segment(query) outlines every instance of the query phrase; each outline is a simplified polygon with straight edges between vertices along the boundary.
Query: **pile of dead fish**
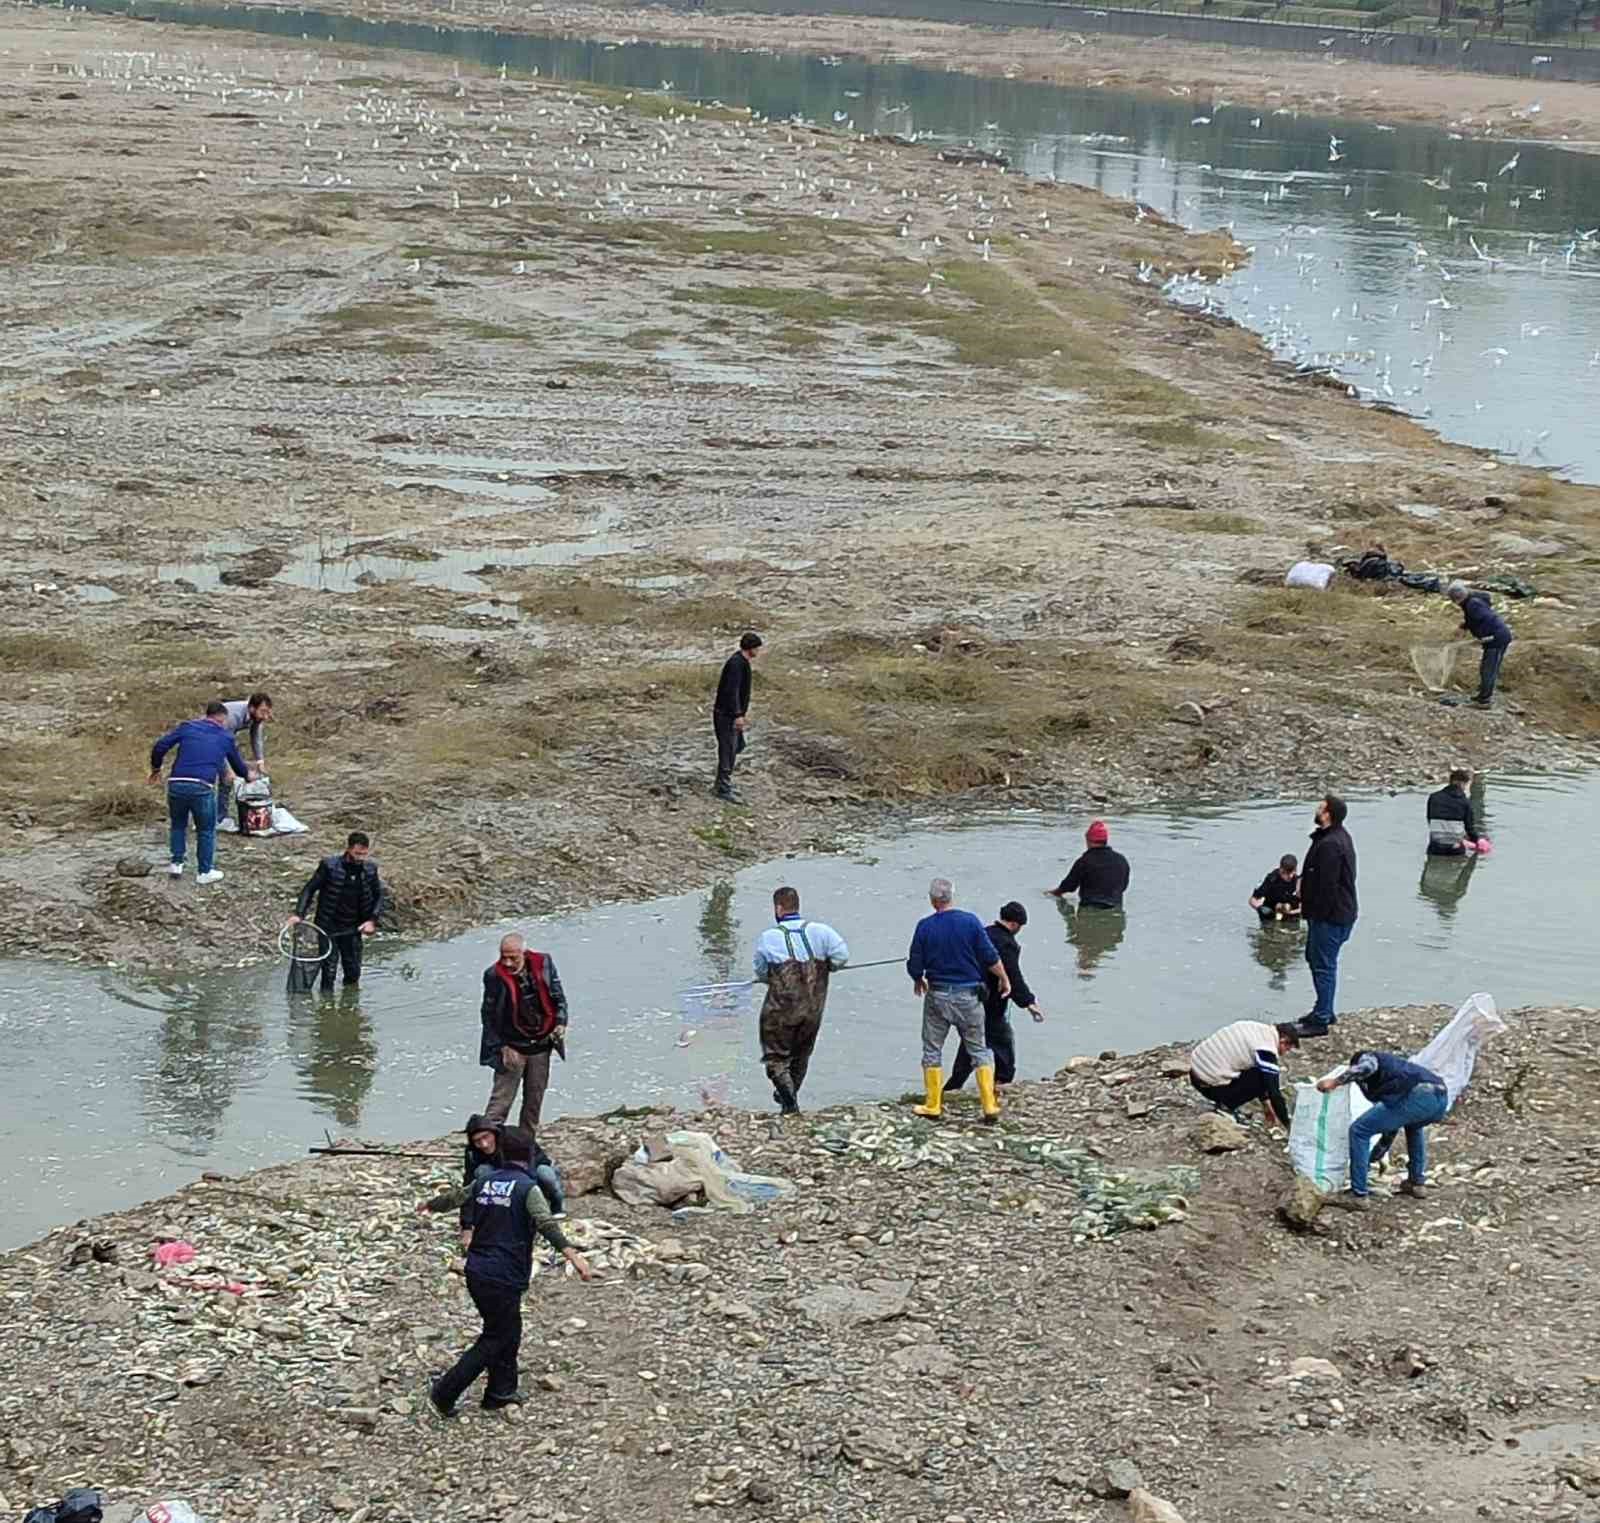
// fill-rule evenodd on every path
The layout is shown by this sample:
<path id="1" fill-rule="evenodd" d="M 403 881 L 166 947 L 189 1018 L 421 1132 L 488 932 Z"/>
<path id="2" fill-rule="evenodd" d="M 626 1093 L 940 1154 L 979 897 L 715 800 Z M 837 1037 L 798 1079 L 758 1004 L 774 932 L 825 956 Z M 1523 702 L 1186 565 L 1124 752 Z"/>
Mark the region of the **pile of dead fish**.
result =
<path id="1" fill-rule="evenodd" d="M 914 1116 L 885 1114 L 866 1120 L 859 1117 L 830 1121 L 812 1128 L 813 1150 L 860 1160 L 894 1171 L 923 1167 L 984 1171 L 996 1154 L 1064 1176 L 1078 1190 L 1079 1204 L 1068 1224 L 1076 1242 L 1100 1240 L 1126 1230 L 1147 1229 L 1185 1219 L 1188 1194 L 1198 1181 L 1197 1171 L 1183 1166 L 1138 1170 L 1112 1169 L 1087 1148 L 1056 1137 L 966 1132 Z"/>

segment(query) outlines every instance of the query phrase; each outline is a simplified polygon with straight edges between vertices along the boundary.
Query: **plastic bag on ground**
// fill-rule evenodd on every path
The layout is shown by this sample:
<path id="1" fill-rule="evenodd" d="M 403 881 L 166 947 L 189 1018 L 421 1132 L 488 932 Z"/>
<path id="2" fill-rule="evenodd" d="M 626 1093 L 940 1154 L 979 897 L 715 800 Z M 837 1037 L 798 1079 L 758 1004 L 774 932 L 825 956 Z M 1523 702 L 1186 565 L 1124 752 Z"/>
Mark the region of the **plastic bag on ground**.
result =
<path id="1" fill-rule="evenodd" d="M 1438 1074 L 1445 1082 L 1451 1107 L 1470 1082 L 1479 1049 L 1485 1042 L 1507 1030 L 1506 1022 L 1499 1016 L 1492 995 L 1480 992 L 1472 995 L 1458 1009 L 1455 1014 L 1424 1048 L 1413 1055 L 1412 1060 Z"/>
<path id="2" fill-rule="evenodd" d="M 1361 1091 L 1353 1084 L 1343 1085 L 1325 1094 L 1317 1089 L 1314 1082 L 1297 1083 L 1289 1142 L 1290 1159 L 1295 1172 L 1311 1180 L 1323 1194 L 1343 1191 L 1349 1187 L 1349 1132 L 1351 1124 L 1370 1107 Z M 1344 1063 L 1329 1072 L 1343 1072 Z"/>
<path id="3" fill-rule="evenodd" d="M 1289 587 L 1302 587 L 1324 590 L 1329 586 L 1335 574 L 1335 568 L 1332 564 L 1309 561 L 1298 561 L 1291 566 L 1285 576 L 1285 585 Z"/>
<path id="4" fill-rule="evenodd" d="M 672 1131 L 664 1136 L 669 1152 L 663 1157 L 658 1147 L 642 1147 L 613 1175 L 612 1188 L 619 1198 L 634 1204 L 649 1203 L 671 1205 L 703 1190 L 708 1207 L 741 1214 L 795 1193 L 796 1185 L 789 1179 L 745 1173 L 734 1158 L 724 1152 L 710 1134 L 696 1131 Z M 695 1186 L 667 1198 L 663 1197 L 692 1177 Z"/>
<path id="5" fill-rule="evenodd" d="M 100 1491 L 89 1488 L 76 1488 L 69 1491 L 55 1504 L 31 1509 L 24 1517 L 23 1523 L 102 1523 L 104 1496 Z"/>
<path id="6" fill-rule="evenodd" d="M 191 1505 L 185 1501 L 176 1499 L 152 1503 L 140 1517 L 151 1523 L 208 1523 L 207 1519 L 193 1509 Z"/>

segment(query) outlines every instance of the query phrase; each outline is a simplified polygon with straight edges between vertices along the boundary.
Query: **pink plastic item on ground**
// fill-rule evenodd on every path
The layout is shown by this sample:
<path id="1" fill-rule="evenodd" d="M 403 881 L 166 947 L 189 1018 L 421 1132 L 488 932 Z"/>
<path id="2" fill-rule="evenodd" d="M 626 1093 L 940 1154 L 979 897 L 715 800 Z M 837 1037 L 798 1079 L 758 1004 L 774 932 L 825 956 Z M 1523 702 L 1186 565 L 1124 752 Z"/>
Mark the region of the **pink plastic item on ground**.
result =
<path id="1" fill-rule="evenodd" d="M 192 1245 L 184 1241 L 173 1241 L 158 1244 L 153 1251 L 154 1262 L 160 1267 L 189 1262 L 196 1257 L 196 1250 Z"/>

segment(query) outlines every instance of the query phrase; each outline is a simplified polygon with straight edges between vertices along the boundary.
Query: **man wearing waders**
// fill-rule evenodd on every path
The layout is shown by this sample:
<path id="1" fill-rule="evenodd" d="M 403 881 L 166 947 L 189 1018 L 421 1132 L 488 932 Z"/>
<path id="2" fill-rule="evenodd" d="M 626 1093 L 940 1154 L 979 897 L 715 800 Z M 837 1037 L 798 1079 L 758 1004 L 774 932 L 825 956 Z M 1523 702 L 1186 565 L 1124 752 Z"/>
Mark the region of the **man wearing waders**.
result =
<path id="1" fill-rule="evenodd" d="M 349 833 L 344 854 L 324 858 L 300 893 L 295 912 L 287 921 L 290 928 L 301 923 L 315 899 L 314 924 L 328 936 L 329 948 L 320 965 L 320 987 L 325 994 L 333 989 L 337 967 L 342 966 L 346 988 L 358 985 L 362 970 L 363 938 L 374 933 L 388 903 L 376 862 L 370 860 L 370 840 L 363 831 Z"/>
<path id="2" fill-rule="evenodd" d="M 762 933 L 754 950 L 754 980 L 767 986 L 760 1017 L 760 1034 L 764 1067 L 783 1115 L 799 1113 L 798 1097 L 821 1025 L 831 973 L 846 965 L 849 949 L 841 936 L 825 923 L 801 920 L 799 893 L 786 885 L 773 894 L 775 925 Z"/>
<path id="3" fill-rule="evenodd" d="M 928 897 L 934 912 L 920 920 L 913 935 L 906 966 L 916 993 L 923 998 L 922 1033 L 922 1063 L 926 1094 L 925 1103 L 914 1108 L 915 1114 L 937 1120 L 942 1114 L 943 1075 L 941 1050 L 952 1026 L 956 1029 L 974 1070 L 985 1123 L 997 1124 L 1000 1112 L 996 1096 L 994 1057 L 985 1040 L 985 1010 L 980 996 L 987 974 L 993 978 L 996 997 L 1003 1002 L 1011 995 L 1011 981 L 999 955 L 977 915 L 955 908 L 953 883 L 947 878 L 932 879 Z"/>

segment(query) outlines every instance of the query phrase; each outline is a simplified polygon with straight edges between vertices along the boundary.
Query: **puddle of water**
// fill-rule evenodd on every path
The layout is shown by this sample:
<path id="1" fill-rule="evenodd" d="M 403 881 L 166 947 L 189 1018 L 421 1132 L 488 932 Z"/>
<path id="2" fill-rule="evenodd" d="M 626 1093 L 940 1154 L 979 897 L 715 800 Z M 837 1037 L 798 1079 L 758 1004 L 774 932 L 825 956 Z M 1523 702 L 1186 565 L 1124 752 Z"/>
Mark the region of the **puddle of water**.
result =
<path id="1" fill-rule="evenodd" d="M 662 344 L 654 351 L 658 358 L 667 363 L 675 380 L 768 388 L 777 383 L 753 366 L 709 360 L 703 353 L 684 345 Z"/>
<path id="2" fill-rule="evenodd" d="M 1301 934 L 1261 927 L 1244 900 L 1282 851 L 1303 852 L 1312 805 L 1301 803 L 1152 809 L 1111 820 L 1113 840 L 1132 860 L 1133 878 L 1126 913 L 1064 911 L 1042 894 L 1076 852 L 1085 819 L 1003 814 L 952 830 L 931 822 L 860 843 L 851 853 L 761 863 L 706 891 L 553 917 L 529 926 L 533 941 L 556 956 L 573 1006 L 570 1062 L 557 1068 L 551 1113 L 587 1113 L 655 1097 L 689 1103 L 707 1086 L 740 1103 L 765 1107 L 751 1000 L 717 1014 L 678 995 L 693 983 L 742 979 L 777 883 L 797 884 L 808 912 L 836 924 L 861 962 L 902 953 L 936 872 L 954 877 L 961 902 L 987 916 L 1013 896 L 1030 908 L 1023 963 L 1049 1020 L 1018 1030 L 1022 1076 L 1050 1074 L 1072 1053 L 1196 1038 L 1237 1017 L 1293 1018 L 1309 1007 Z M 455 1127 L 485 1099 L 473 993 L 502 928 L 489 926 L 453 941 L 412 946 L 380 940 L 356 999 L 290 1004 L 281 964 L 203 978 L 160 979 L 20 962 L 0 970 L 0 1199 L 0 1247 L 27 1240 L 50 1225 L 170 1188 L 207 1168 L 235 1170 L 298 1155 L 328 1127 L 375 1138 L 410 1138 Z M 1502 1005 L 1593 1000 L 1592 905 L 1600 880 L 1593 854 L 1573 848 L 1572 822 L 1600 812 L 1600 776 L 1491 784 L 1477 805 L 1497 848 L 1487 861 L 1425 858 L 1425 792 L 1352 801 L 1350 824 L 1359 850 L 1362 916 L 1341 963 L 1341 1006 L 1455 1001 L 1483 988 Z M 806 1092 L 813 1105 L 902 1092 L 917 1076 L 918 1006 L 901 971 L 891 965 L 840 976 Z"/>
<path id="3" fill-rule="evenodd" d="M 816 561 L 812 559 L 782 558 L 774 557 L 746 547 L 718 547 L 695 552 L 700 561 L 717 564 L 732 563 L 757 563 L 780 571 L 801 572 L 816 566 Z"/>
<path id="4" fill-rule="evenodd" d="M 385 477 L 382 483 L 387 487 L 398 490 L 424 488 L 441 490 L 464 496 L 487 497 L 495 500 L 486 505 L 460 509 L 451 514 L 448 522 L 459 522 L 470 518 L 498 516 L 504 512 L 504 503 L 509 502 L 524 505 L 553 500 L 555 495 L 550 489 L 530 483 L 502 481 L 463 477 Z"/>
<path id="5" fill-rule="evenodd" d="M 105 603 L 121 600 L 122 595 L 110 588 L 99 584 L 79 584 L 72 589 L 74 596 L 85 603 Z"/>
<path id="6" fill-rule="evenodd" d="M 1577 1456 L 1584 1450 L 1600 1446 L 1600 1422 L 1571 1421 L 1526 1426 L 1513 1429 L 1506 1439 L 1507 1446 L 1528 1457 L 1559 1456 Z"/>
<path id="7" fill-rule="evenodd" d="M 893 133 L 1005 151 L 1015 172 L 1081 184 L 1146 204 L 1191 227 L 1229 226 L 1255 254 L 1245 270 L 1219 287 L 1179 289 L 1184 299 L 1215 305 L 1264 335 L 1279 355 L 1341 372 L 1371 399 L 1423 416 L 1445 436 L 1600 481 L 1600 303 L 1592 298 L 1600 272 L 1600 160 L 1546 144 L 1458 138 L 1440 131 L 1254 109 L 1200 98 L 1166 99 L 980 77 L 905 64 L 643 43 L 623 44 L 361 19 L 308 10 L 178 3 L 139 5 L 139 12 L 184 23 L 433 53 L 550 77 L 651 90 L 670 78 L 680 96 L 828 123 L 842 111 L 855 131 Z M 671 347 L 660 352 L 684 381 L 770 385 L 758 371 Z M 440 415 L 512 416 L 516 409 L 436 402 Z M 89 11 L 124 13 L 127 0 L 85 0 Z M 1507 82 L 1510 97 L 1537 97 L 1537 87 Z M 940 20 L 940 0 L 928 0 L 921 14 Z"/>
<path id="8" fill-rule="evenodd" d="M 516 457 L 467 455 L 461 453 L 390 449 L 382 451 L 382 458 L 392 464 L 414 470 L 433 469 L 459 474 L 505 475 L 527 477 L 546 477 L 588 473 L 602 473 L 613 468 L 591 463 L 563 462 L 548 460 L 524 460 Z"/>

